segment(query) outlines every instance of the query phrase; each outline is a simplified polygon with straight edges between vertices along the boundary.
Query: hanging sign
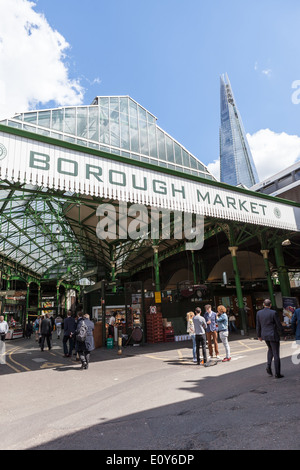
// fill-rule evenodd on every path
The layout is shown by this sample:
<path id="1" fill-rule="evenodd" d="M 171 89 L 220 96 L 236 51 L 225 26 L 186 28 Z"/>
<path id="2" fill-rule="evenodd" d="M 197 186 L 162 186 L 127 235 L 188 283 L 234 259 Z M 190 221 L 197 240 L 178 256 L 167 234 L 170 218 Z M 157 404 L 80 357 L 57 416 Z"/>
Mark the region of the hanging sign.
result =
<path id="1" fill-rule="evenodd" d="M 210 184 L 199 178 L 189 178 L 183 174 L 166 172 L 162 169 L 135 165 L 120 157 L 105 157 L 99 152 L 91 150 L 75 150 L 16 135 L 8 128 L 7 132 L 0 132 L 0 178 L 8 181 L 25 183 L 42 187 L 79 193 L 85 195 L 92 195 L 105 198 L 163 208 L 173 211 L 189 212 L 206 216 L 255 224 L 295 231 L 300 231 L 300 208 L 287 203 L 283 203 L 275 198 L 267 198 L 253 192 L 230 188 L 216 182 Z"/>

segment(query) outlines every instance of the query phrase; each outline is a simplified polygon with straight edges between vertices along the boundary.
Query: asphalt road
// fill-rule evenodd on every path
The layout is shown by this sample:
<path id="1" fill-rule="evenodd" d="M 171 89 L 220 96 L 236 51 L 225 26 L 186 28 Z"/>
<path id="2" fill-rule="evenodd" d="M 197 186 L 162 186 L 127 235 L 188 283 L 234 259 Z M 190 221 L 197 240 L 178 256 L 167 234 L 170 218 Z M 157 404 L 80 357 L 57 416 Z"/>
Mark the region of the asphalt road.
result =
<path id="1" fill-rule="evenodd" d="M 63 357 L 62 341 L 54 338 L 52 350 L 41 352 L 34 338 L 30 340 L 21 339 L 5 342 L 6 351 L 2 351 L 0 371 L 1 407 L 0 450 L 61 450 L 84 449 L 121 451 L 126 450 L 167 450 L 172 451 L 225 450 L 299 449 L 300 413 L 300 346 L 291 341 L 281 341 L 282 372 L 285 378 L 277 379 L 266 374 L 266 345 L 254 338 L 231 335 L 230 340 L 232 361 L 225 363 L 213 361 L 209 367 L 198 366 L 192 362 L 191 342 L 148 344 L 142 347 L 127 346 L 118 356 L 117 350 L 98 349 L 93 352 L 92 361 L 88 370 L 80 370 L 80 364 L 73 359 Z M 224 348 L 220 342 L 220 353 L 224 356 Z"/>

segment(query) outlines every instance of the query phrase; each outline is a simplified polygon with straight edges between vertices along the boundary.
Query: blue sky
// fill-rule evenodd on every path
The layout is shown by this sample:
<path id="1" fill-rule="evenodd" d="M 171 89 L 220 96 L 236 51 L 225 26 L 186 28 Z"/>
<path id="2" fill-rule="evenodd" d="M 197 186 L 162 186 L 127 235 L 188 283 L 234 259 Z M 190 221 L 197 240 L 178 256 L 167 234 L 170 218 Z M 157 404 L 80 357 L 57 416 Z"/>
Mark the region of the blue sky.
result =
<path id="1" fill-rule="evenodd" d="M 300 153 L 300 104 L 292 103 L 292 83 L 300 78 L 299 46 L 300 42 L 300 2 L 296 0 L 227 0 L 213 0 L 209 2 L 199 0 L 67 0 L 36 0 L 33 9 L 36 13 L 43 13 L 52 30 L 58 31 L 69 45 L 64 51 L 63 63 L 67 69 L 68 77 L 81 85 L 80 101 L 88 105 L 96 95 L 129 95 L 155 115 L 161 127 L 207 165 L 218 159 L 219 145 L 219 76 L 227 71 L 244 124 L 259 172 L 263 176 L 299 159 Z M 36 97 L 39 107 L 49 107 L 50 100 L 46 102 Z M 278 163 L 271 172 L 270 165 L 272 156 Z M 27 0 L 0 0 L 4 2 L 28 3 Z"/>

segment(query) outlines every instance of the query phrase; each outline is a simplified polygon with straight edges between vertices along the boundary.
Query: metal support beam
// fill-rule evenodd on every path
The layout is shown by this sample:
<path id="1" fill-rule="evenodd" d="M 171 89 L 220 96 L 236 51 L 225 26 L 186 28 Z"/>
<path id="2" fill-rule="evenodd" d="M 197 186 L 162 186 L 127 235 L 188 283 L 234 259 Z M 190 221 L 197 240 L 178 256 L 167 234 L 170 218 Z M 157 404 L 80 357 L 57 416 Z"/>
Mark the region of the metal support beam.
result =
<path id="1" fill-rule="evenodd" d="M 260 251 L 263 256 L 263 258 L 265 266 L 265 270 L 268 286 L 269 293 L 270 299 L 274 308 L 276 308 L 276 302 L 274 294 L 273 285 L 270 269 L 269 262 L 268 258 L 269 250 L 265 249 L 260 250 Z"/>
<path id="2" fill-rule="evenodd" d="M 116 281 L 116 266 L 114 250 L 112 248 L 111 253 L 111 281 L 114 282 Z M 116 293 L 116 285 L 113 285 L 112 290 L 113 293 Z"/>
<path id="3" fill-rule="evenodd" d="M 194 252 L 195 251 L 191 250 L 192 261 L 193 277 L 193 282 L 195 286 L 197 283 L 196 269 L 195 260 Z"/>
<path id="4" fill-rule="evenodd" d="M 240 317 L 241 316 L 242 325 L 242 329 L 246 335 L 247 331 L 247 321 L 244 306 L 243 296 L 241 284 L 239 272 L 237 260 L 237 253 L 238 247 L 236 246 L 229 246 L 228 248 L 231 253 L 234 273 L 235 277 L 236 291 L 238 301 L 239 313 Z"/>
<path id="5" fill-rule="evenodd" d="M 284 296 L 289 297 L 291 296 L 290 285 L 288 270 L 286 267 L 283 252 L 281 243 L 277 243 L 274 247 L 275 258 L 278 271 L 278 276 L 280 284 L 280 289 L 283 297 Z"/>
<path id="6" fill-rule="evenodd" d="M 28 322 L 28 317 L 29 303 L 30 287 L 30 283 L 27 283 L 26 301 L 26 317 L 25 326 Z"/>
<path id="7" fill-rule="evenodd" d="M 153 245 L 154 257 L 154 263 L 155 281 L 155 290 L 156 292 L 160 292 L 161 290 L 160 284 L 159 265 L 158 251 L 158 247 L 157 245 Z"/>

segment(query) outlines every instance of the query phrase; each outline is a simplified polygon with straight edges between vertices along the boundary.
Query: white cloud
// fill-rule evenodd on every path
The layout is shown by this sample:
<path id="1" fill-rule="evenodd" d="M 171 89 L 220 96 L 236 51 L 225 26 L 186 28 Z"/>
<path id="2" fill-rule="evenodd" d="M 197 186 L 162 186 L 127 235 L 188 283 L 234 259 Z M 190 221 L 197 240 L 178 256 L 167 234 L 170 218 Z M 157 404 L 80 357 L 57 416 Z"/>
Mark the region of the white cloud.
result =
<path id="1" fill-rule="evenodd" d="M 257 71 L 262 74 L 268 77 L 270 77 L 272 74 L 272 69 L 268 68 L 260 69 L 258 62 L 256 61 L 254 65 L 254 70 Z"/>
<path id="2" fill-rule="evenodd" d="M 219 181 L 220 181 L 220 159 L 216 159 L 218 160 L 214 160 L 214 162 L 207 165 L 207 168 L 210 173 Z"/>
<path id="3" fill-rule="evenodd" d="M 71 105 L 82 104 L 84 91 L 78 80 L 69 78 L 69 71 L 65 62 L 66 53 L 70 46 L 60 33 L 52 29 L 44 16 L 34 10 L 36 4 L 28 0 L 0 0 L 0 119 L 10 117 L 16 113 L 34 108 L 39 104 L 46 104 L 52 100 L 58 105 Z"/>
<path id="4" fill-rule="evenodd" d="M 272 69 L 264 69 L 263 71 L 262 69 L 262 74 L 267 75 L 265 76 L 270 76 L 272 71 L 270 70 Z"/>
<path id="5" fill-rule="evenodd" d="M 280 133 L 276 133 L 268 129 L 262 129 L 253 134 L 247 134 L 247 137 L 254 162 L 256 166 L 260 181 L 261 181 L 285 169 L 300 160 L 300 137 L 296 135 L 290 135 L 284 132 Z M 220 178 L 220 160 L 218 159 L 207 165 L 208 170 L 219 180 Z"/>
<path id="6" fill-rule="evenodd" d="M 296 135 L 290 135 L 284 132 L 280 133 L 276 133 L 268 129 L 263 129 L 251 135 L 247 133 L 247 137 L 254 161 L 261 181 L 275 174 L 280 171 L 285 169 L 300 159 L 300 137 Z"/>

